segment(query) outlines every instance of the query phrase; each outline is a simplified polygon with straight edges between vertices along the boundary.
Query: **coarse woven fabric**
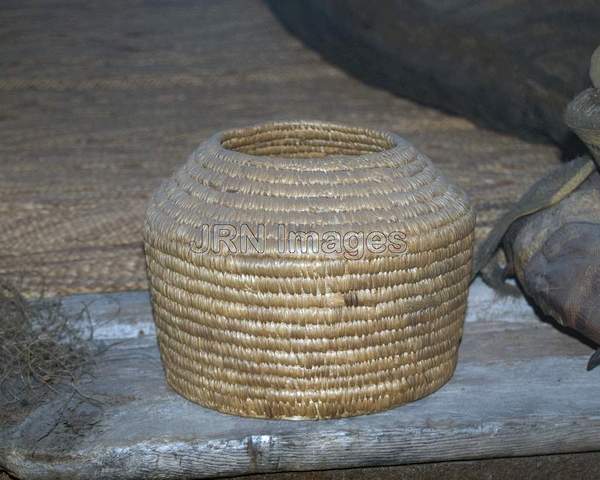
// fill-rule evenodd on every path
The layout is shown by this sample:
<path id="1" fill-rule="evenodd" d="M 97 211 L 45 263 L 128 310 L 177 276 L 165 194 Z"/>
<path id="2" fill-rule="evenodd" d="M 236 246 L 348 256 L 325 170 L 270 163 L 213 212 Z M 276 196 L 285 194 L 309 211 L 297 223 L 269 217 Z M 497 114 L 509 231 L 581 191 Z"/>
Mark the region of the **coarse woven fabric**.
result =
<path id="1" fill-rule="evenodd" d="M 463 192 L 446 181 L 429 159 L 395 134 L 320 122 L 280 122 L 218 133 L 199 147 L 179 170 L 155 192 L 147 212 L 144 233 L 149 279 L 160 350 L 168 383 L 186 398 L 227 413 L 263 418 L 314 419 L 343 417 L 374 412 L 423 397 L 446 383 L 455 368 L 470 281 L 475 215 Z M 313 232 L 319 239 L 334 231 L 340 238 L 351 232 L 367 235 L 375 231 L 385 239 L 400 231 L 405 244 L 396 250 L 365 247 L 349 259 L 346 251 L 290 242 L 277 231 L 280 224 L 297 232 Z M 262 225 L 264 246 L 248 250 L 210 247 L 211 238 L 202 227 L 228 224 L 239 234 L 243 224 L 256 233 Z"/>
<path id="2" fill-rule="evenodd" d="M 557 148 L 529 143 L 474 126 L 469 121 L 430 109 L 366 85 L 327 63 L 284 29 L 260 0 L 215 0 L 166 2 L 130 0 L 107 0 L 99 2 L 43 0 L 5 0 L 0 5 L 0 33 L 3 38 L 0 87 L 0 276 L 17 283 L 26 294 L 56 294 L 147 289 L 142 234 L 145 209 L 152 191 L 203 141 L 217 131 L 272 120 L 308 118 L 379 128 L 399 133 L 434 161 L 437 167 L 454 183 L 466 190 L 477 211 L 476 238 L 481 239 L 532 183 L 560 162 Z"/>

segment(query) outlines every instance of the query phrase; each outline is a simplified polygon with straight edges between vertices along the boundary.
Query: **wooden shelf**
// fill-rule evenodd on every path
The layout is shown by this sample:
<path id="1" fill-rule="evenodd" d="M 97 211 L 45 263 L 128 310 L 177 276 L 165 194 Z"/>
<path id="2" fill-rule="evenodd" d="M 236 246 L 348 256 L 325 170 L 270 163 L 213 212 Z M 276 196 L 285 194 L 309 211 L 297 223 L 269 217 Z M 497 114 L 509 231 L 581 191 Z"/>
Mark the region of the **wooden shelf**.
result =
<path id="1" fill-rule="evenodd" d="M 113 479 L 162 478 L 198 478 L 256 473 L 374 466 L 452 460 L 549 454 L 600 450 L 600 370 L 587 372 L 584 366 L 593 349 L 538 319 L 523 298 L 502 298 L 477 280 L 471 288 L 468 313 L 457 372 L 447 385 L 425 399 L 378 414 L 332 421 L 264 421 L 225 415 L 200 407 L 176 395 L 165 383 L 154 336 L 148 294 L 143 292 L 65 297 L 64 306 L 75 312 L 86 304 L 98 341 L 119 342 L 98 358 L 93 374 L 77 387 L 85 397 L 66 391 L 38 408 L 19 424 L 0 431 L 0 464 L 22 478 L 109 478 Z"/>

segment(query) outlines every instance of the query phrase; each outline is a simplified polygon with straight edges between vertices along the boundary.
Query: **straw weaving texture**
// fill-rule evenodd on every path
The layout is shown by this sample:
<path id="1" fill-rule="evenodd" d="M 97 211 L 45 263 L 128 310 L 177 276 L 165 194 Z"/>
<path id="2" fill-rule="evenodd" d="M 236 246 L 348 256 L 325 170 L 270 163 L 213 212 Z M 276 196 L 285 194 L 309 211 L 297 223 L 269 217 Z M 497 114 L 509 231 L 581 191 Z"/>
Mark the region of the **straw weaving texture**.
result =
<path id="1" fill-rule="evenodd" d="M 443 385 L 454 371 L 466 304 L 475 217 L 462 192 L 446 182 L 426 157 L 398 136 L 373 130 L 321 123 L 297 122 L 269 124 L 217 134 L 199 147 L 188 160 L 153 196 L 145 220 L 145 249 L 161 355 L 169 384 L 188 399 L 227 413 L 266 418 L 332 418 L 373 412 L 420 398 Z M 406 251 L 375 253 L 363 248 L 361 258 L 348 258 L 336 252 L 279 250 L 274 226 L 282 224 L 298 232 L 380 232 L 387 235 L 400 231 L 405 235 Z M 195 252 L 199 229 L 204 225 L 266 226 L 264 253 Z"/>
<path id="2" fill-rule="evenodd" d="M 31 296 L 148 289 L 142 241 L 143 216 L 152 192 L 197 145 L 199 138 L 208 138 L 214 131 L 285 118 L 317 118 L 397 131 L 434 160 L 438 168 L 454 183 L 466 191 L 477 212 L 476 241 L 481 240 L 533 182 L 560 164 L 560 153 L 555 147 L 525 142 L 475 126 L 471 122 L 411 102 L 362 83 L 328 63 L 284 30 L 262 0 L 210 0 L 199 2 L 148 2 L 117 0 L 94 2 L 93 8 L 77 8 L 77 22 L 73 16 L 74 2 L 18 0 L 0 16 L 4 29 L 3 57 L 7 68 L 1 80 L 0 151 L 5 161 L 0 162 L 0 275 Z"/>

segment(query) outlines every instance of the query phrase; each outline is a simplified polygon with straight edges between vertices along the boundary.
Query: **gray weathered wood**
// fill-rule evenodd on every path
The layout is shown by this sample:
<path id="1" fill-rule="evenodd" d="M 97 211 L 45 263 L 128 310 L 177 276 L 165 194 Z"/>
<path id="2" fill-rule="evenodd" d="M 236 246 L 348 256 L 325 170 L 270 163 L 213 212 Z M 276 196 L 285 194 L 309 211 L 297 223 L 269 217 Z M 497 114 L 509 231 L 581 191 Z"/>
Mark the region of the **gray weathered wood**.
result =
<path id="1" fill-rule="evenodd" d="M 154 335 L 155 330 L 150 303 L 149 291 L 136 291 L 132 292 L 103 294 L 80 294 L 67 297 L 62 300 L 62 307 L 67 315 L 76 315 L 83 311 L 84 315 L 88 316 L 93 326 L 93 337 L 98 340 L 106 340 L 137 337 L 145 334 Z"/>
<path id="2" fill-rule="evenodd" d="M 66 297 L 61 302 L 67 314 L 77 314 L 83 310 L 94 326 L 94 338 L 98 340 L 107 340 L 117 338 L 131 338 L 143 335 L 154 335 L 155 331 L 149 300 L 149 295 L 147 291 L 137 291 L 133 292 L 104 294 L 83 294 Z M 535 322 L 539 321 L 532 309 L 523 297 L 503 296 L 487 286 L 480 279 L 476 279 L 470 287 L 469 296 L 469 306 L 465 322 L 488 321 L 492 320 L 502 322 Z"/>
<path id="3" fill-rule="evenodd" d="M 64 302 L 72 310 L 86 300 L 92 321 L 105 325 L 104 338 L 123 335 L 130 338 L 115 345 L 99 358 L 92 376 L 78 387 L 88 399 L 67 391 L 37 409 L 24 422 L 0 432 L 0 465 L 24 478 L 201 478 L 262 472 L 341 468 L 421 462 L 600 450 L 600 371 L 585 372 L 585 364 L 591 348 L 534 318 L 523 300 L 500 298 L 480 283 L 471 290 L 470 309 L 457 370 L 451 382 L 426 399 L 374 415 L 329 421 L 264 421 L 224 415 L 188 402 L 170 390 L 165 383 L 154 335 L 136 336 L 140 329 L 149 331 L 150 311 L 146 292 L 72 297 Z M 494 314 L 501 311 L 514 318 L 492 319 L 485 311 Z"/>

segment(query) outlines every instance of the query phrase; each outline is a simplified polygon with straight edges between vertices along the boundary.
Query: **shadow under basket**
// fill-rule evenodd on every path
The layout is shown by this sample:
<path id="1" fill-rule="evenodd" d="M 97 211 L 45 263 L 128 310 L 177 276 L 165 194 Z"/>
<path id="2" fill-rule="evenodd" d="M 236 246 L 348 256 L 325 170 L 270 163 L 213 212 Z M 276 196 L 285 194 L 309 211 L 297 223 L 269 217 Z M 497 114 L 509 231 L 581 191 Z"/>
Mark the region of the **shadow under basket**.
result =
<path id="1" fill-rule="evenodd" d="M 470 274 L 475 217 L 462 191 L 448 183 L 425 156 L 397 135 L 374 130 L 316 122 L 269 123 L 217 134 L 198 147 L 185 164 L 156 191 L 148 207 L 144 232 L 146 257 L 161 356 L 169 385 L 187 399 L 225 413 L 262 418 L 323 419 L 372 413 L 421 398 L 442 386 L 454 372 L 463 325 Z"/>

